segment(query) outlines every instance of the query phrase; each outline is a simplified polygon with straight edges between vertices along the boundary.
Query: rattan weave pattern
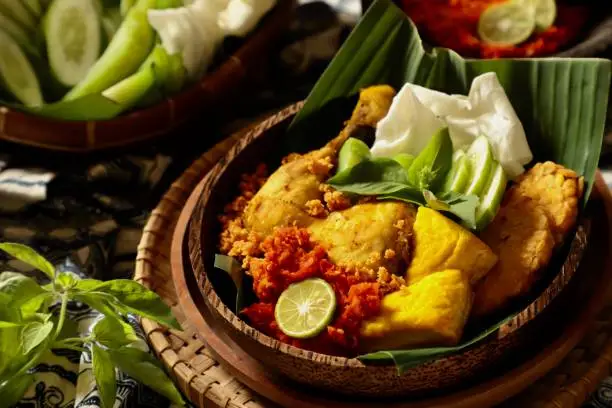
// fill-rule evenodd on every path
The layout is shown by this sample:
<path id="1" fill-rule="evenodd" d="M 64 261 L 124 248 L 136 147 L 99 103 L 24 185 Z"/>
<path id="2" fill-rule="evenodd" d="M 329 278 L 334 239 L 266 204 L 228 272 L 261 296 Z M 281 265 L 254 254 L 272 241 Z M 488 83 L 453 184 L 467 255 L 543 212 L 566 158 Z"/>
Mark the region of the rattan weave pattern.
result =
<path id="1" fill-rule="evenodd" d="M 216 361 L 186 321 L 177 303 L 176 293 L 172 282 L 169 256 L 173 230 L 182 209 L 191 192 L 202 178 L 243 134 L 239 133 L 219 143 L 193 163 L 173 184 L 150 216 L 138 248 L 135 279 L 158 293 L 172 308 L 177 318 L 185 328 L 184 332 L 166 329 L 146 319 L 142 319 L 142 327 L 155 353 L 172 374 L 178 385 L 188 398 L 199 407 L 248 408 L 267 408 L 272 405 L 255 394 L 237 380 Z M 612 301 L 609 301 L 586 336 L 575 349 L 570 352 L 563 362 L 526 390 L 504 403 L 502 407 L 549 408 L 580 408 L 602 380 L 612 372 Z"/>

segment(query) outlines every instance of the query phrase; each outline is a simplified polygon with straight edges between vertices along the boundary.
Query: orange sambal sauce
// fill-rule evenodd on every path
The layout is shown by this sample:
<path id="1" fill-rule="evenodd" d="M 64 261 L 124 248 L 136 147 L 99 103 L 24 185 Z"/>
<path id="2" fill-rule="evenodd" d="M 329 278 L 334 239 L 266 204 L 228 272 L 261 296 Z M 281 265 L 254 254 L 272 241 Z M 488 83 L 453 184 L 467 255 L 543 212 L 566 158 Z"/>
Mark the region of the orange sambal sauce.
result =
<path id="1" fill-rule="evenodd" d="M 513 46 L 503 46 L 487 44 L 480 39 L 477 29 L 480 16 L 491 4 L 503 2 L 508 0 L 398 0 L 405 12 L 414 22 L 425 39 L 433 45 L 452 49 L 464 57 L 481 58 L 516 58 L 545 56 L 557 53 L 572 43 L 581 32 L 589 16 L 588 7 L 577 5 L 570 5 L 557 2 L 557 16 L 553 25 L 545 31 L 535 32 L 526 42 Z"/>

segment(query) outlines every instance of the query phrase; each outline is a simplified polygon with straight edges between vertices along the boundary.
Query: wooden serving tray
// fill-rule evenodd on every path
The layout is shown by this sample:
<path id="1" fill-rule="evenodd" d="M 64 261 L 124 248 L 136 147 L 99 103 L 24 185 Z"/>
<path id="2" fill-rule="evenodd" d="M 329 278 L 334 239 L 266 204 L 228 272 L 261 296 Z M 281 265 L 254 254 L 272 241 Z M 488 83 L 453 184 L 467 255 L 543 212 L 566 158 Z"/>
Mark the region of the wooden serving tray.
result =
<path id="1" fill-rule="evenodd" d="M 238 92 L 243 91 L 247 84 L 260 76 L 267 60 L 266 56 L 290 24 L 295 6 L 295 0 L 279 0 L 277 5 L 262 21 L 258 29 L 250 35 L 244 44 L 231 56 L 215 70 L 207 74 L 202 80 L 174 96 L 152 106 L 129 113 L 107 121 L 61 121 L 32 115 L 0 106 L 0 140 L 51 150 L 82 153 L 127 146 L 166 134 L 183 124 L 196 115 L 213 111 L 223 104 L 230 105 L 233 97 L 245 98 Z"/>
<path id="2" fill-rule="evenodd" d="M 181 332 L 166 329 L 144 318 L 142 325 L 153 348 L 190 400 L 200 407 L 209 406 L 257 408 L 281 405 L 295 407 L 345 406 L 360 407 L 330 398 L 315 397 L 316 393 L 302 393 L 267 373 L 255 360 L 217 332 L 200 310 L 205 310 L 197 289 L 190 290 L 185 273 L 182 241 L 192 209 L 202 186 L 195 187 L 207 172 L 241 135 L 236 135 L 208 152 L 192 165 L 173 185 L 153 213 L 146 227 L 139 249 L 135 279 L 156 291 L 169 303 L 185 330 Z M 589 296 L 574 300 L 569 306 L 577 310 L 557 340 L 518 367 L 483 384 L 443 397 L 422 401 L 384 403 L 391 407 L 482 407 L 495 405 L 516 394 L 513 398 L 505 402 L 503 406 L 575 408 L 580 407 L 605 376 L 609 375 L 612 358 L 612 304 L 606 290 L 612 274 L 608 238 L 593 236 L 593 241 L 608 246 L 594 262 L 592 272 L 583 276 L 590 291 Z M 606 214 L 602 220 L 612 214 L 612 197 L 599 176 L 593 198 L 603 202 Z M 170 249 L 173 229 L 174 233 L 173 252 Z M 604 304 L 608 305 L 602 312 L 598 312 Z M 177 278 L 173 286 L 171 275 Z M 255 392 L 265 395 L 268 398 L 258 396 Z M 205 345 L 202 338 L 211 346 Z"/>

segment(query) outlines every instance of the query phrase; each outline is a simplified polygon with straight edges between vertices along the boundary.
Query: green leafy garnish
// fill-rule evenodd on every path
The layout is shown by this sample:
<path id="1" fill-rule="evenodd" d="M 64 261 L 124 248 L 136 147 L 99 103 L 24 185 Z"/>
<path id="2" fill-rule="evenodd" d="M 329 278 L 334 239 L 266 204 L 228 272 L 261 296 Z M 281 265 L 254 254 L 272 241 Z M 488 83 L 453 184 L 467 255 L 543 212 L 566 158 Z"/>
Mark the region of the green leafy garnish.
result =
<path id="1" fill-rule="evenodd" d="M 65 272 L 58 273 L 50 262 L 29 247 L 20 244 L 2 243 L 0 249 L 44 272 L 51 280 L 50 284 L 40 286 L 35 280 L 17 273 L 9 272 L 0 273 L 0 400 L 13 406 L 20 400 L 34 380 L 34 376 L 29 372 L 53 349 L 62 348 L 85 352 L 91 349 L 93 370 L 103 407 L 110 408 L 114 405 L 116 389 L 115 368 L 120 369 L 178 404 L 184 405 L 184 401 L 173 383 L 158 364 L 153 364 L 154 358 L 136 347 L 139 339 L 133 329 L 125 320 L 127 314 L 131 313 L 151 319 L 171 327 L 180 328 L 169 308 L 158 295 L 135 282 L 128 280 L 100 281 L 89 279 L 80 280 Z M 75 322 L 67 320 L 67 305 L 69 301 L 81 301 L 104 314 L 87 337 L 79 337 Z M 54 313 L 50 309 L 52 302 L 60 300 L 60 310 Z"/>
<path id="2" fill-rule="evenodd" d="M 443 128 L 433 135 L 433 136 L 423 150 L 419 153 L 410 166 L 408 172 L 408 177 L 409 183 L 417 187 L 421 190 L 432 190 L 436 191 L 451 167 L 452 161 L 453 147 L 448 128 Z"/>
<path id="3" fill-rule="evenodd" d="M 372 159 L 366 159 L 351 167 L 339 172 L 326 182 L 332 186 L 359 183 L 397 182 L 396 183 L 408 184 L 408 179 L 404 169 L 396 160 L 385 158 L 376 158 Z"/>

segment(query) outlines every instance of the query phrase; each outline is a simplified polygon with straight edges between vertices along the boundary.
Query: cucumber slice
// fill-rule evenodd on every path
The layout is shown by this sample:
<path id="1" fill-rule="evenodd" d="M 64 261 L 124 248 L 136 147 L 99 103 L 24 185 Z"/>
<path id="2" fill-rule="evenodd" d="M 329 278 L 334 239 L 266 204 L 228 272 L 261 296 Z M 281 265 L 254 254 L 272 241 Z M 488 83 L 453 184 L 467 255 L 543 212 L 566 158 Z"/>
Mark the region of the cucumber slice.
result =
<path id="1" fill-rule="evenodd" d="M 355 138 L 348 138 L 341 147 L 338 157 L 338 172 L 339 172 L 352 167 L 364 160 L 370 158 L 370 150 L 364 142 Z"/>
<path id="2" fill-rule="evenodd" d="M 37 21 L 32 14 L 24 4 L 23 0 L 0 0 L 0 13 L 7 17 L 11 19 L 15 22 L 19 24 L 24 28 L 31 31 L 35 30 L 37 25 Z"/>
<path id="3" fill-rule="evenodd" d="M 93 0 L 53 0 L 45 17 L 44 27 L 48 58 L 52 70 L 58 81 L 67 86 L 74 86 L 82 80 L 99 57 L 101 49 L 101 28 L 100 19 Z"/>
<path id="4" fill-rule="evenodd" d="M 23 50 L 32 55 L 40 55 L 38 49 L 32 44 L 31 35 L 22 27 L 9 18 L 0 13 L 0 30 L 3 30 L 6 34 L 10 35 L 13 39 Z"/>
<path id="5" fill-rule="evenodd" d="M 467 188 L 471 178 L 471 161 L 464 151 L 458 149 L 453 155 L 453 160 L 451 170 L 447 176 L 442 189 L 443 192 L 450 192 L 463 193 Z"/>
<path id="6" fill-rule="evenodd" d="M 21 102 L 27 106 L 38 106 L 44 104 L 39 82 L 32 66 L 27 58 L 17 43 L 11 37 L 0 30 L 0 81 L 5 88 Z"/>
<path id="7" fill-rule="evenodd" d="M 479 207 L 476 213 L 476 227 L 480 230 L 482 229 L 491 222 L 497 213 L 501 204 L 506 188 L 508 181 L 507 177 L 503 168 L 500 164 L 496 162 L 488 184 L 481 198 Z"/>
<path id="8" fill-rule="evenodd" d="M 488 141 L 485 136 L 479 136 L 472 144 L 466 153 L 471 165 L 471 179 L 465 192 L 466 195 L 480 195 L 489 180 L 492 169 L 493 171 L 494 158 Z"/>
<path id="9" fill-rule="evenodd" d="M 25 5 L 33 16 L 38 19 L 42 16 L 42 6 L 39 0 L 23 0 Z"/>

